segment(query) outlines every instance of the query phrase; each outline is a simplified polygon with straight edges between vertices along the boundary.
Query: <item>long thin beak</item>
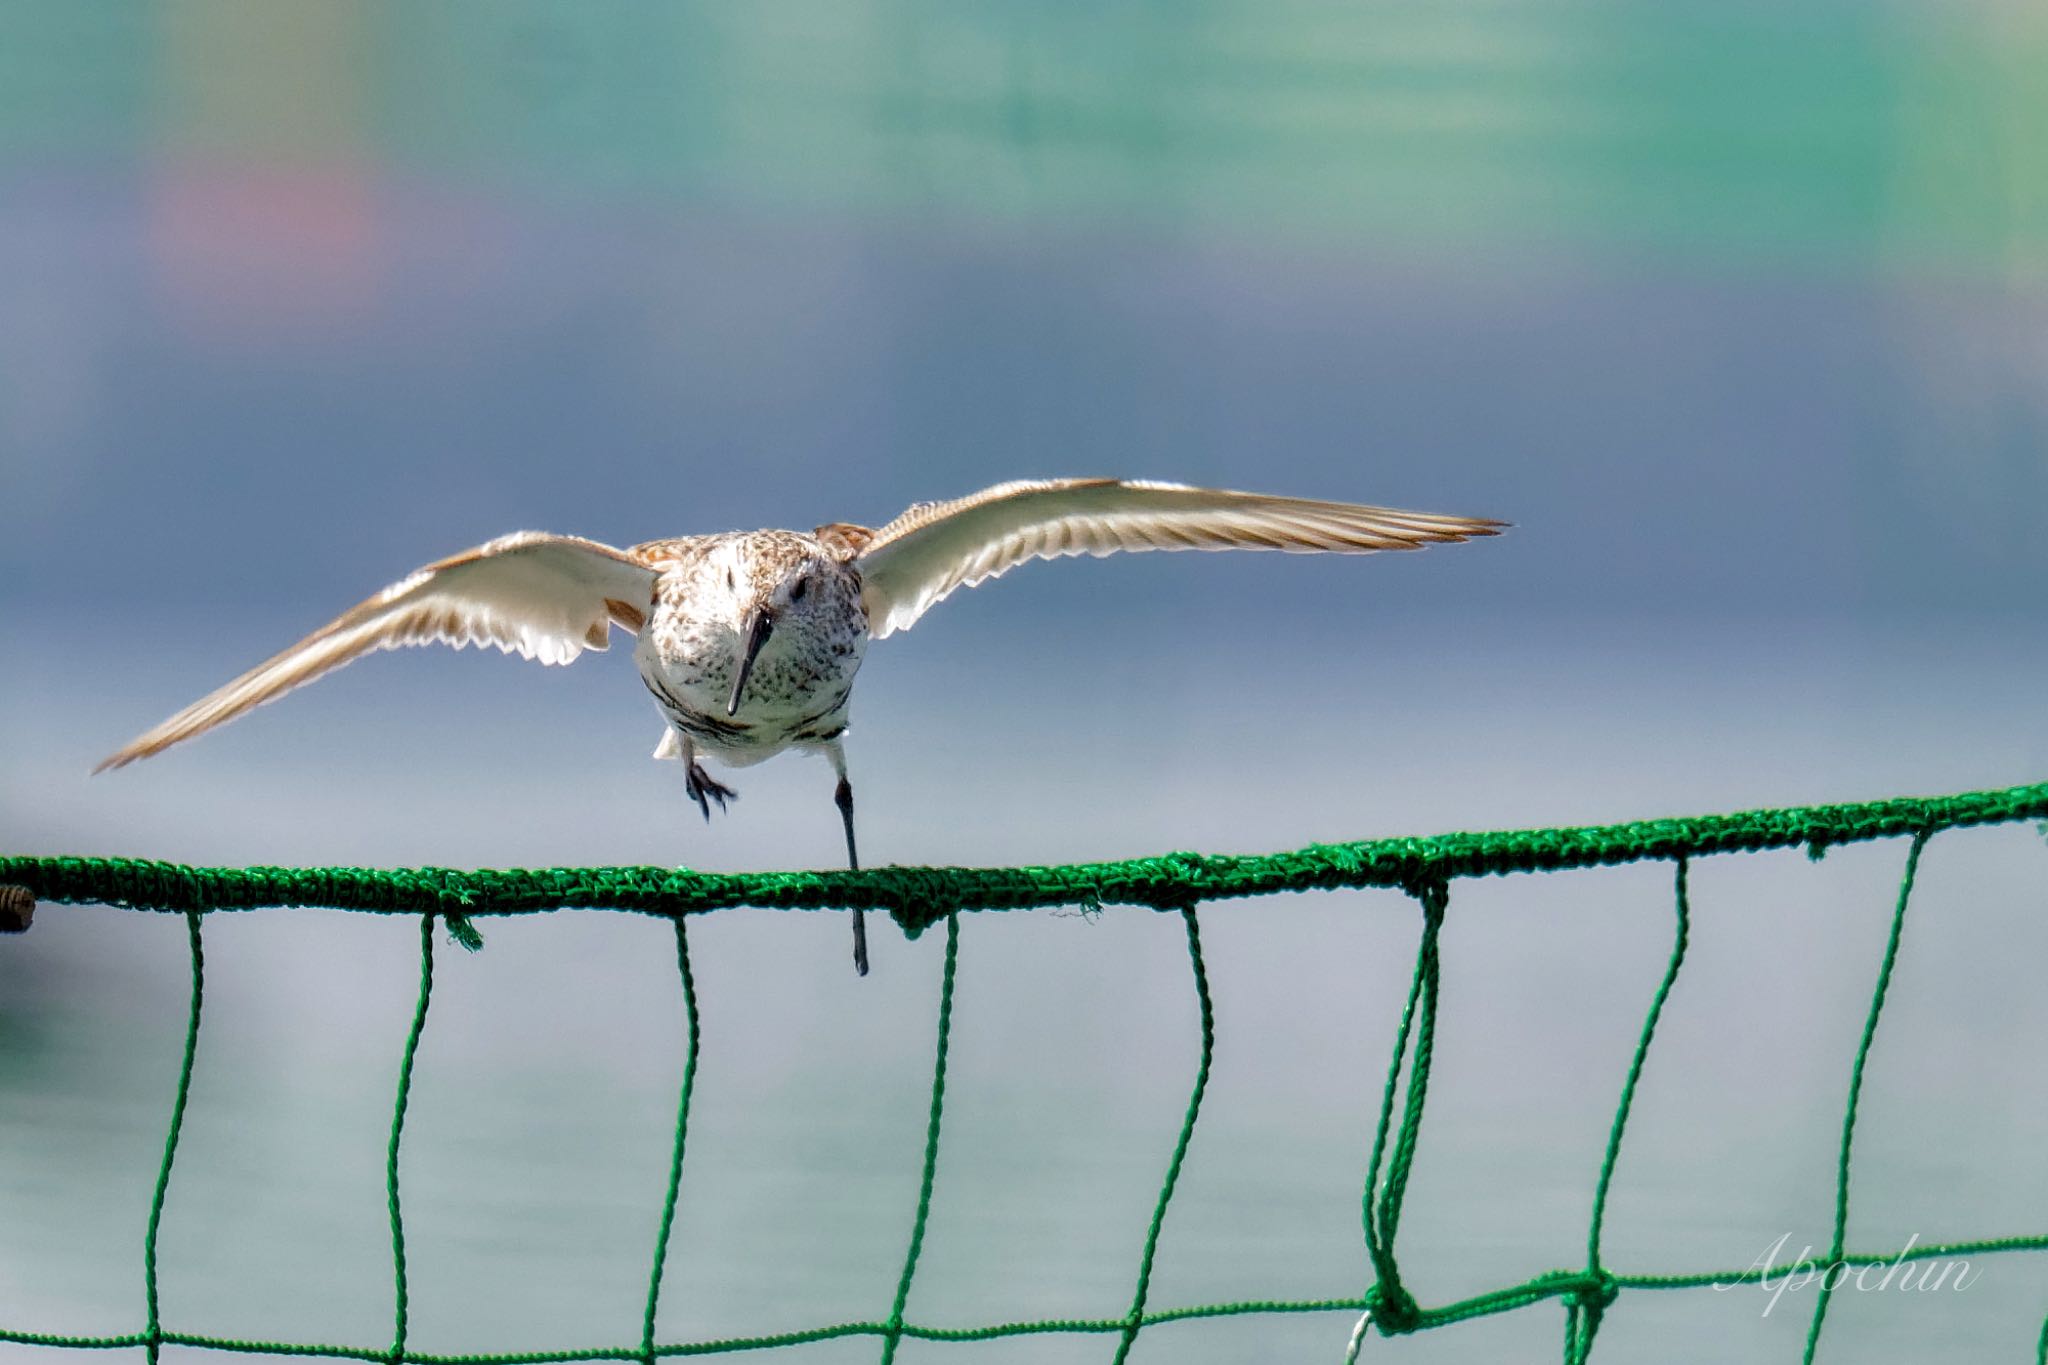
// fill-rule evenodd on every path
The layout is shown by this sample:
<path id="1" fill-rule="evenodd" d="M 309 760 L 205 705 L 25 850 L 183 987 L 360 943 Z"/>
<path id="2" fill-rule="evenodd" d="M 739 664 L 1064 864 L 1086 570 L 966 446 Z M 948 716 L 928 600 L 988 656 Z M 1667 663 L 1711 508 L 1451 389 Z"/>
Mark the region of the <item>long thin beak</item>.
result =
<path id="1" fill-rule="evenodd" d="M 766 610 L 754 609 L 747 617 L 744 625 L 745 637 L 743 651 L 727 707 L 728 717 L 736 715 L 743 691 L 759 652 L 771 635 L 775 618 Z"/>

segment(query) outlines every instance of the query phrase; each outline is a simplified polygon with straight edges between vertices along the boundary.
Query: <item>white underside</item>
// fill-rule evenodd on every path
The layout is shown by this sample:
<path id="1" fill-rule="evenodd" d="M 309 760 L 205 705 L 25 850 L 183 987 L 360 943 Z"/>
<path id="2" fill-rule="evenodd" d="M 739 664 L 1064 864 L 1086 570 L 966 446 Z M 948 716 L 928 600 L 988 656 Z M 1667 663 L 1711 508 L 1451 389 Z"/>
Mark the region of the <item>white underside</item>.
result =
<path id="1" fill-rule="evenodd" d="M 736 719 L 749 725 L 748 737 L 728 741 L 725 737 L 686 732 L 671 722 L 652 751 L 653 759 L 686 761 L 693 756 L 710 759 L 730 767 L 749 767 L 790 749 L 829 753 L 838 747 L 836 742 L 799 738 L 790 732 L 812 716 L 805 708 L 814 701 L 807 696 L 782 707 L 743 703 Z M 671 679 L 651 651 L 636 651 L 636 661 L 644 671 L 651 667 L 658 670 L 653 677 L 672 695 L 678 696 L 701 714 L 723 717 L 724 707 L 718 699 Z M 828 731 L 844 725 L 846 708 L 843 704 L 836 712 L 815 722 L 817 728 Z M 657 709 L 666 710 L 657 700 Z"/>
<path id="2" fill-rule="evenodd" d="M 650 756 L 656 760 L 683 761 L 686 757 L 686 743 L 699 756 L 710 758 L 728 767 L 749 767 L 788 750 L 823 754 L 829 757 L 838 746 L 837 740 L 820 743 L 795 741 L 778 748 L 731 749 L 707 740 L 686 737 L 672 726 L 665 730 Z"/>

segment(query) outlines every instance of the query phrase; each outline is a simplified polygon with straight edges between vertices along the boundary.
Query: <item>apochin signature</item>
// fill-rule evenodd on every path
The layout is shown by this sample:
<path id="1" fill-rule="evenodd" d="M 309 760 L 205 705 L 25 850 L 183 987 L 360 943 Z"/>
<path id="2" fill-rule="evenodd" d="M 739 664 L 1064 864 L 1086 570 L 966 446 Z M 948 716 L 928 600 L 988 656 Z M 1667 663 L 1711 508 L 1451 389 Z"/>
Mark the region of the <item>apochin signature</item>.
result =
<path id="1" fill-rule="evenodd" d="M 1803 1289 L 1824 1282 L 1829 1289 L 1853 1288 L 1864 1292 L 1952 1290 L 1960 1292 L 1974 1281 L 1978 1273 L 1965 1258 L 1928 1257 L 1914 1261 L 1910 1254 L 1919 1236 L 1914 1233 L 1891 1261 L 1858 1265 L 1839 1263 L 1830 1266 L 1817 1257 L 1809 1244 L 1794 1261 L 1782 1264 L 1782 1273 L 1775 1280 L 1772 1273 L 1781 1267 L 1780 1257 L 1791 1235 L 1789 1231 L 1772 1243 L 1746 1270 L 1760 1273 L 1756 1279 L 1713 1284 L 1715 1291 L 1726 1291 L 1754 1284 L 1770 1297 L 1761 1314 L 1767 1318 L 1787 1290 Z"/>

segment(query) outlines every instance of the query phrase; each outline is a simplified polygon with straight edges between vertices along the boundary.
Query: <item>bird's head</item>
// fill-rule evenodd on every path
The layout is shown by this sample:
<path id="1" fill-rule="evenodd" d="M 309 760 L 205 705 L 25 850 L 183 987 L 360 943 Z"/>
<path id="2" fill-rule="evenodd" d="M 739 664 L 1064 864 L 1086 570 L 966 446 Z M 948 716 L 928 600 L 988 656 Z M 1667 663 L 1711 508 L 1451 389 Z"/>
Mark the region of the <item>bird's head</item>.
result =
<path id="1" fill-rule="evenodd" d="M 826 608 L 826 579 L 831 567 L 821 558 L 799 546 L 761 536 L 736 538 L 717 570 L 725 592 L 727 612 L 738 640 L 738 663 L 727 707 L 728 716 L 735 715 L 756 659 L 776 631 L 796 627 Z"/>

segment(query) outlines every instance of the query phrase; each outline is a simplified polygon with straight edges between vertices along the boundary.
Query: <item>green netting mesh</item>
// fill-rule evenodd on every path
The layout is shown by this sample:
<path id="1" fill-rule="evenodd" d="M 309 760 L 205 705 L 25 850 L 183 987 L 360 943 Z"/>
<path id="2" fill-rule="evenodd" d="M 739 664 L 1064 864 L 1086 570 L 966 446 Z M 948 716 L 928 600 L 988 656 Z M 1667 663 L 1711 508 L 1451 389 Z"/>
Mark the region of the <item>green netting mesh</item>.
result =
<path id="1" fill-rule="evenodd" d="M 1564 1361 L 1586 1361 L 1604 1317 L 1624 1292 L 1756 1283 L 1781 1274 L 1819 1277 L 1804 1354 L 1813 1359 L 1838 1277 L 1851 1268 L 2048 1248 L 2048 1234 L 1859 1251 L 1847 1245 L 1852 1146 L 1864 1072 L 1877 1032 L 1923 848 L 1941 830 L 2048 817 L 2048 783 L 1990 792 L 1581 828 L 1486 833 L 1315 846 L 1275 856 L 1213 857 L 1184 854 L 1108 863 L 991 869 L 915 868 L 724 875 L 635 867 L 514 871 L 202 868 L 119 858 L 0 857 L 0 884 L 20 885 L 40 901 L 104 904 L 185 916 L 192 987 L 182 1060 L 142 1248 L 145 1320 L 141 1331 L 102 1337 L 48 1334 L 0 1326 L 0 1342 L 74 1349 L 142 1348 L 153 1363 L 163 1345 L 429 1365 L 518 1365 L 717 1354 L 855 1336 L 878 1337 L 887 1363 L 904 1339 L 959 1342 L 1041 1333 L 1095 1333 L 1114 1338 L 1114 1361 L 1122 1362 L 1144 1328 L 1172 1320 L 1254 1314 L 1360 1314 L 1349 1355 L 1356 1358 L 1369 1324 L 1390 1337 L 1555 1300 L 1565 1308 Z M 459 1355 L 412 1351 L 399 1160 L 414 1062 L 432 999 L 436 920 L 472 943 L 471 918 L 564 909 L 628 910 L 672 920 L 687 1037 L 672 1153 L 637 1341 L 575 1350 Z M 656 1343 L 655 1326 L 662 1276 L 675 1221 L 699 1050 L 698 1005 L 689 952 L 686 915 L 739 906 L 885 909 L 912 935 L 943 920 L 946 946 L 922 1175 L 900 1277 L 886 1317 L 720 1340 Z M 1200 1021 L 1200 1062 L 1148 1227 L 1129 1309 L 1118 1318 L 1028 1320 L 952 1329 L 921 1326 L 906 1317 L 936 1183 L 962 912 L 1072 905 L 1144 905 L 1182 920 Z M 203 922 L 208 913 L 293 905 L 417 916 L 420 962 L 417 1000 L 400 1059 L 385 1167 L 395 1309 L 391 1342 L 375 1346 L 249 1341 L 181 1333 L 162 1324 L 157 1286 L 157 1241 L 177 1155 L 204 1010 Z M 1708 854 L 1804 846 L 1816 857 L 1833 845 L 1891 837 L 1909 840 L 1886 945 L 1851 1068 L 1835 1173 L 1835 1211 L 1828 1255 L 1777 1266 L 1671 1274 L 1616 1273 L 1602 1263 L 1600 1231 L 1632 1104 L 1666 1000 L 1686 961 L 1690 860 Z M 1425 1307 L 1404 1283 L 1395 1244 L 1408 1178 L 1419 1144 L 1437 1021 L 1440 935 L 1456 877 L 1595 867 L 1648 860 L 1674 864 L 1674 939 L 1625 1076 L 1597 1176 L 1583 1267 L 1554 1270 L 1457 1302 Z M 1202 952 L 1198 905 L 1219 898 L 1360 886 L 1402 888 L 1416 900 L 1422 916 L 1413 977 L 1397 1028 L 1363 1180 L 1362 1235 L 1372 1279 L 1355 1298 L 1248 1301 L 1156 1308 L 1148 1303 L 1152 1269 L 1183 1161 L 1196 1131 L 1214 1052 L 1215 1019 Z M 2048 1365 L 2048 1321 L 2035 1354 Z"/>

